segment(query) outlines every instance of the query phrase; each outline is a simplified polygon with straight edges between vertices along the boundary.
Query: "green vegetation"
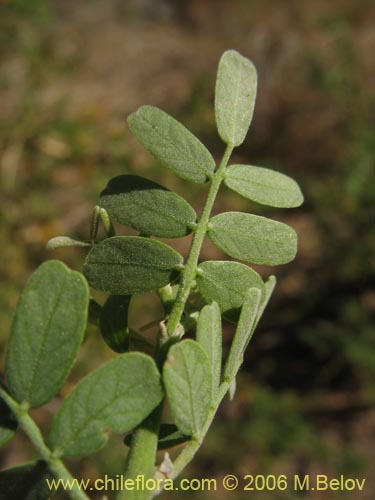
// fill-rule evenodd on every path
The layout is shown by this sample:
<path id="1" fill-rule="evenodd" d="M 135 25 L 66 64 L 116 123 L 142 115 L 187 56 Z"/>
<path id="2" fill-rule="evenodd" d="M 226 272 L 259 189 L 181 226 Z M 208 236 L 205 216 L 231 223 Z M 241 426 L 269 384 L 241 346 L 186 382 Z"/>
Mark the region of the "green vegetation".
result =
<path id="1" fill-rule="evenodd" d="M 120 434 L 132 432 L 125 474 L 127 478 L 153 478 L 162 468 L 155 463 L 159 432 L 163 417 L 160 405 L 165 397 L 168 401 L 173 421 L 186 443 L 165 477 L 166 481 L 178 476 L 199 449 L 222 400 L 228 391 L 233 399 L 235 380 L 254 330 L 269 300 L 275 284 L 274 276 L 265 284 L 256 272 L 240 264 L 246 273 L 240 280 L 231 282 L 230 290 L 237 300 L 238 323 L 226 362 L 222 369 L 222 338 L 220 308 L 227 312 L 227 301 L 222 292 L 218 302 L 212 301 L 202 309 L 184 311 L 194 286 L 198 292 L 203 282 L 203 296 L 212 296 L 227 288 L 231 263 L 210 261 L 197 266 L 205 236 L 230 256 L 253 263 L 282 264 L 292 260 L 296 253 L 296 234 L 289 226 L 254 215 L 237 212 L 228 212 L 211 217 L 211 211 L 222 182 L 227 179 L 227 166 L 233 149 L 243 142 L 251 121 L 255 100 L 257 76 L 253 64 L 237 52 L 231 50 L 224 53 L 219 64 L 216 88 L 215 110 L 219 133 L 226 143 L 225 155 L 216 170 L 212 156 L 199 140 L 173 118 L 156 108 L 144 107 L 129 117 L 129 127 L 150 153 L 180 176 L 193 182 L 208 184 L 208 195 L 202 212 L 197 221 L 194 210 L 181 198 L 158 185 L 140 177 L 129 176 L 113 179 L 100 199 L 107 200 L 106 207 L 95 207 L 91 229 L 90 249 L 83 268 L 84 275 L 91 287 L 110 294 L 98 321 L 107 344 L 120 352 L 129 350 L 132 331 L 127 324 L 131 295 L 157 290 L 165 311 L 158 334 L 151 340 L 153 357 L 140 352 L 125 352 L 83 378 L 63 402 L 53 422 L 46 444 L 28 410 L 46 404 L 58 393 L 71 369 L 86 328 L 89 305 L 88 287 L 82 274 L 71 271 L 58 261 L 50 260 L 35 271 L 24 290 L 17 308 L 7 349 L 6 368 L 7 388 L 0 388 L 0 396 L 21 428 L 28 436 L 56 479 L 70 477 L 61 457 L 92 455 L 106 444 L 109 433 Z M 236 174 L 234 188 L 248 198 L 278 206 L 295 207 L 304 201 L 298 184 L 282 175 L 282 189 L 278 190 L 279 175 L 269 170 L 252 167 L 253 183 L 245 174 L 242 186 L 240 172 Z M 193 232 L 192 243 L 186 261 L 173 248 L 149 236 L 182 236 Z M 131 210 L 131 228 L 141 231 L 140 236 L 115 236 L 111 218 L 126 224 Z M 154 496 L 154 491 L 135 490 L 118 494 L 118 498 L 148 499 Z M 68 238 L 55 237 L 49 247 L 83 245 Z M 74 500 L 88 498 L 82 490 L 74 487 L 69 494 Z M 182 340 L 198 318 L 196 339 Z M 108 237 L 97 243 L 99 216 Z M 3 443 L 7 442 L 13 429 L 9 424 L 2 429 Z M 41 492 L 38 480 L 27 494 L 51 496 Z M 145 219 L 144 207 L 153 209 L 155 215 Z M 149 416 L 155 410 L 158 415 L 150 426 Z M 210 263 L 216 265 L 216 272 L 206 273 Z M 171 235 L 171 228 L 177 221 L 178 227 Z M 14 489 L 5 482 L 3 490 Z M 246 280 L 247 271 L 252 279 Z"/>
<path id="2" fill-rule="evenodd" d="M 224 401 L 201 450 L 185 473 L 192 477 L 221 477 L 227 473 L 291 471 L 360 474 L 372 478 L 370 441 L 373 392 L 373 341 L 371 313 L 374 307 L 373 242 L 372 226 L 374 199 L 371 176 L 374 154 L 370 111 L 373 105 L 371 45 L 371 6 L 368 1 L 296 2 L 250 1 L 222 2 L 213 16 L 209 2 L 170 2 L 172 17 L 168 18 L 126 7 L 109 15 L 116 2 L 97 2 L 88 9 L 78 0 L 79 9 L 64 8 L 61 2 L 5 0 L 0 7 L 1 66 L 0 153 L 0 182 L 2 258 L 0 264 L 0 349 L 3 354 L 17 300 L 31 272 L 52 254 L 44 246 L 55 234 L 70 234 L 73 239 L 91 243 L 87 229 L 93 200 L 110 178 L 126 174 L 149 177 L 183 197 L 200 212 L 206 185 L 193 185 L 172 176 L 134 144 L 124 126 L 125 116 L 143 102 L 161 106 L 196 133 L 217 160 L 223 151 L 215 130 L 212 85 L 217 57 L 223 47 L 234 46 L 254 60 L 260 74 L 260 89 L 251 133 L 234 155 L 232 164 L 249 163 L 275 168 L 299 179 L 306 199 L 302 208 L 281 212 L 246 200 L 224 186 L 213 212 L 241 211 L 278 219 L 296 229 L 299 236 L 298 256 L 291 265 L 275 268 L 278 285 L 245 358 L 234 401 Z M 133 296 L 126 320 L 107 326 L 106 338 L 119 353 L 126 342 L 150 352 L 150 346 L 128 329 L 163 317 L 159 301 L 151 292 L 147 297 Z M 124 472 L 123 445 L 111 437 L 109 445 L 89 459 L 68 462 L 75 477 L 95 477 Z M 80 378 L 114 356 L 90 323 L 80 355 L 60 395 L 65 397 Z M 0 449 L 1 468 L 36 458 L 21 432 Z M 82 269 L 84 248 L 55 250 L 54 257 L 64 260 L 71 268 Z M 32 411 L 45 436 L 58 405 L 56 398 L 45 408 Z M 222 310 L 226 319 L 237 321 L 242 298 L 232 294 L 223 301 Z M 165 498 L 212 498 L 224 493 L 179 492 L 165 494 Z M 209 242 L 203 246 L 202 260 L 223 262 L 223 255 Z M 226 357 L 235 327 L 223 320 L 223 352 Z M 190 237 L 170 242 L 185 257 Z M 99 323 L 99 312 L 93 299 L 90 304 L 90 319 Z M 191 294 L 186 310 L 197 308 L 199 295 Z M 97 303 L 106 302 L 104 293 L 91 292 Z M 219 302 L 222 293 L 220 289 L 205 300 Z M 152 325 L 141 334 L 151 338 L 156 329 Z M 221 272 L 221 265 L 206 270 L 209 274 Z M 264 278 L 269 272 L 261 266 L 255 269 Z M 0 408 L 2 423 L 11 417 Z M 249 498 L 247 494 L 238 492 L 233 498 Z M 55 496 L 65 500 L 67 495 L 59 491 Z M 117 234 L 123 234 L 114 216 Z M 288 491 L 277 498 L 291 498 Z M 99 238 L 106 236 L 100 225 Z"/>

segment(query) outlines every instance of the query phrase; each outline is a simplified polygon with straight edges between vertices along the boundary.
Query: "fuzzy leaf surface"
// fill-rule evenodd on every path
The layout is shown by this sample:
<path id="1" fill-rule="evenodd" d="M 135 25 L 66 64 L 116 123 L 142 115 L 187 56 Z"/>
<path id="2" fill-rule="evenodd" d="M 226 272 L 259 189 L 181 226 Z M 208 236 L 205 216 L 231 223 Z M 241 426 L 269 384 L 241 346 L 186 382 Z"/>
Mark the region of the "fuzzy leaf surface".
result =
<path id="1" fill-rule="evenodd" d="M 53 423 L 49 438 L 49 443 L 53 449 L 58 449 L 63 455 L 74 456 L 86 456 L 100 449 L 107 443 L 109 430 L 118 435 L 129 431 L 143 421 L 160 402 L 163 394 L 158 370 L 152 358 L 144 354 L 135 352 L 122 354 L 85 377 L 64 401 Z"/>
<path id="2" fill-rule="evenodd" d="M 51 260 L 41 265 L 32 275 L 22 293 L 15 315 L 10 335 L 6 359 L 6 372 L 9 390 L 12 396 L 19 402 L 27 401 L 31 407 L 41 406 L 54 397 L 59 391 L 71 369 L 82 340 L 86 326 L 89 297 L 88 287 L 85 279 L 80 273 L 72 271 L 59 261 Z"/>
<path id="3" fill-rule="evenodd" d="M 250 214 L 237 212 L 227 212 L 213 217 L 210 221 L 208 236 L 213 243 L 221 250 L 225 253 L 234 258 L 256 264 L 271 265 L 278 265 L 287 263 L 294 259 L 297 251 L 297 236 L 294 230 L 289 226 L 283 223 L 271 220 L 267 218 Z"/>
<path id="4" fill-rule="evenodd" d="M 212 175 L 215 168 L 215 162 L 212 156 L 205 146 L 199 140 L 199 139 L 180 123 L 168 114 L 156 107 L 147 105 L 141 107 L 134 113 L 128 117 L 128 124 L 130 129 L 137 139 L 153 157 L 162 163 L 165 167 L 169 168 L 181 177 L 196 183 L 205 183 Z"/>
<path id="5" fill-rule="evenodd" d="M 125 236 L 119 236 L 106 239 L 92 248 L 87 257 L 84 267 L 84 273 L 90 285 L 96 289 L 118 295 L 130 295 L 155 290 L 164 286 L 172 281 L 176 272 L 176 266 L 182 264 L 182 256 L 169 246 L 159 241 L 141 237 Z"/>
<path id="6" fill-rule="evenodd" d="M 196 222 L 196 214 L 193 208 L 179 195 L 156 183 L 142 177 L 131 175 L 123 175 L 111 179 L 107 187 L 100 195 L 100 203 L 107 211 L 109 215 L 120 223 L 128 226 L 146 235 L 167 238 L 177 238 L 182 237 L 190 233 Z"/>
<path id="7" fill-rule="evenodd" d="M 240 145 L 244 140 L 249 128 L 252 119 L 257 89 L 257 73 L 255 67 L 251 61 L 234 50 L 228 50 L 222 56 L 219 62 L 215 93 L 215 113 L 217 128 L 221 139 L 226 143 L 235 147 Z"/>
<path id="8" fill-rule="evenodd" d="M 212 386 L 210 364 L 206 353 L 202 346 L 193 340 L 189 339 L 178 343 L 170 348 L 163 370 L 163 378 L 172 414 L 176 424 L 179 429 L 184 435 L 189 436 L 199 437 L 206 421 L 211 402 L 211 388 Z"/>
<path id="9" fill-rule="evenodd" d="M 101 309 L 99 323 L 102 336 L 109 347 L 116 352 L 125 352 L 129 349 L 130 335 L 128 324 L 128 311 L 131 299 L 131 296 L 127 295 L 110 295 Z"/>
<path id="10" fill-rule="evenodd" d="M 228 261 L 209 261 L 199 264 L 196 281 L 200 292 L 207 301 L 215 301 L 217 302 L 224 317 L 230 321 L 235 322 L 238 320 L 244 297 L 249 287 L 254 287 L 259 288 L 264 297 L 265 291 L 264 282 L 257 272 L 245 265 L 240 263 Z"/>
<path id="11" fill-rule="evenodd" d="M 296 181 L 288 176 L 272 170 L 260 167 L 245 165 L 232 165 L 226 169 L 225 185 L 246 198 L 261 204 L 281 208 L 291 208 L 300 206 L 303 202 L 303 195 Z"/>
<path id="12" fill-rule="evenodd" d="M 210 365 L 212 385 L 211 387 L 212 399 L 216 397 L 217 390 L 220 384 L 222 357 L 222 329 L 220 308 L 216 302 L 205 306 L 200 312 L 197 323 L 196 338 L 197 342 L 203 347 L 208 357 Z"/>

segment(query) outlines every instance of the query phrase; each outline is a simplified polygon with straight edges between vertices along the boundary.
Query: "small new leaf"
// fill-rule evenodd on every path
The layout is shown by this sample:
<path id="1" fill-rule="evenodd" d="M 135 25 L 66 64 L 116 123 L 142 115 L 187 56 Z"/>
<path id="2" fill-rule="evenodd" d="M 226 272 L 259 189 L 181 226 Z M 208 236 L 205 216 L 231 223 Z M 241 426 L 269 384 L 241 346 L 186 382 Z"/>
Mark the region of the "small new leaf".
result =
<path id="1" fill-rule="evenodd" d="M 175 276 L 177 266 L 181 265 L 183 260 L 180 254 L 170 247 L 160 241 L 152 240 L 148 238 L 128 236 L 129 237 L 115 237 L 109 238 L 94 246 L 88 254 L 84 267 L 84 273 L 90 285 L 95 289 L 111 293 L 115 295 L 130 295 L 155 290 L 171 282 Z"/>
<path id="2" fill-rule="evenodd" d="M 51 239 L 47 242 L 47 249 L 53 250 L 58 248 L 69 247 L 90 247 L 91 243 L 79 240 L 72 239 L 72 238 L 64 236 L 58 236 Z"/>
<path id="3" fill-rule="evenodd" d="M 59 261 L 50 260 L 43 264 L 33 273 L 22 294 L 17 308 L 10 335 L 6 359 L 6 369 L 9 391 L 18 402 L 26 401 L 31 407 L 41 406 L 56 395 L 70 371 L 79 348 L 86 328 L 89 293 L 86 281 L 80 273 L 72 271 Z"/>
<path id="4" fill-rule="evenodd" d="M 199 291 L 204 297 L 209 302 L 213 301 L 217 302 L 224 317 L 230 321 L 234 322 L 238 321 L 240 311 L 244 301 L 244 297 L 249 287 L 255 287 L 260 289 L 262 296 L 266 295 L 263 281 L 259 274 L 251 268 L 243 264 L 229 261 L 207 261 L 199 265 L 196 279 Z"/>
<path id="5" fill-rule="evenodd" d="M 278 265 L 287 263 L 294 259 L 297 251 L 297 236 L 294 230 L 289 226 L 283 223 L 271 220 L 263 217 L 250 214 L 237 212 L 227 212 L 216 216 L 211 219 L 208 232 L 208 236 L 213 243 L 221 250 L 230 256 L 234 258 L 256 264 L 271 265 Z"/>
<path id="6" fill-rule="evenodd" d="M 207 355 L 202 346 L 195 341 L 189 339 L 178 343 L 170 348 L 163 370 L 163 378 L 172 414 L 177 426 L 182 433 L 187 436 L 193 436 L 199 439 L 207 418 L 211 402 L 212 385 L 210 364 Z"/>
<path id="7" fill-rule="evenodd" d="M 212 156 L 205 146 L 186 128 L 179 122 L 163 111 L 155 107 L 146 105 L 140 108 L 128 117 L 128 124 L 131 131 L 148 152 L 158 160 L 166 167 L 172 169 L 178 176 L 196 183 L 205 183 L 213 174 L 215 167 L 215 162 Z"/>
<path id="8" fill-rule="evenodd" d="M 196 338 L 197 342 L 203 347 L 208 357 L 210 364 L 212 384 L 211 389 L 213 401 L 215 397 L 220 383 L 222 358 L 222 330 L 220 309 L 217 303 L 213 301 L 213 303 L 204 307 L 199 314 L 197 323 Z"/>
<path id="9" fill-rule="evenodd" d="M 175 193 L 156 183 L 141 177 L 130 175 L 122 175 L 112 179 L 100 196 L 100 203 L 107 211 L 109 215 L 120 223 L 129 226 L 145 235 L 167 238 L 177 238 L 182 237 L 190 233 L 196 222 L 196 214 L 194 210 L 185 200 Z"/>
<path id="10" fill-rule="evenodd" d="M 102 448 L 107 442 L 109 430 L 117 434 L 128 432 L 145 419 L 160 402 L 163 396 L 159 373 L 152 358 L 142 353 L 124 353 L 93 372 L 81 381 L 63 403 L 53 423 L 49 438 L 50 446 L 60 454 L 71 456 L 79 455 L 83 456 L 88 455 Z"/>
<path id="11" fill-rule="evenodd" d="M 234 50 L 228 50 L 222 56 L 219 62 L 215 93 L 215 112 L 217 128 L 221 139 L 226 143 L 234 147 L 239 146 L 244 140 L 252 119 L 255 102 L 257 87 L 257 73 L 255 67 L 251 61 Z"/>
<path id="12" fill-rule="evenodd" d="M 103 338 L 109 347 L 116 352 L 120 353 L 128 351 L 130 340 L 129 336 L 130 332 L 128 325 L 128 311 L 131 299 L 131 296 L 127 295 L 110 295 L 101 309 L 99 322 L 100 326 L 100 330 Z"/>
<path id="13" fill-rule="evenodd" d="M 226 172 L 225 183 L 230 189 L 251 200 L 264 205 L 282 208 L 291 208 L 300 206 L 303 201 L 303 195 L 297 183 L 291 178 L 283 174 L 265 168 L 247 165 L 234 165 L 227 168 Z"/>

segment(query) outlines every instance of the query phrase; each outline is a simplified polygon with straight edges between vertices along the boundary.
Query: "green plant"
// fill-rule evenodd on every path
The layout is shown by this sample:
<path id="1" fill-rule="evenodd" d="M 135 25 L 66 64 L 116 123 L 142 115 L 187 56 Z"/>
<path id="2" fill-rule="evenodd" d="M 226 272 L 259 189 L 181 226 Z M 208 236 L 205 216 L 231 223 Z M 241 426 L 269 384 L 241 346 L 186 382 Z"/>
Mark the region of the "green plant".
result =
<path id="1" fill-rule="evenodd" d="M 236 259 L 256 264 L 277 265 L 291 261 L 296 255 L 297 239 L 294 230 L 285 224 L 247 213 L 229 212 L 210 217 L 221 183 L 252 201 L 276 207 L 297 207 L 304 201 L 298 185 L 289 177 L 267 169 L 246 165 L 227 165 L 233 149 L 243 143 L 252 118 L 256 94 L 257 76 L 253 64 L 235 51 L 226 51 L 220 60 L 216 84 L 215 113 L 219 135 L 227 146 L 217 169 L 210 153 L 192 133 L 166 113 L 152 106 L 143 106 L 129 117 L 129 127 L 140 143 L 157 159 L 184 179 L 209 186 L 206 202 L 199 219 L 192 207 L 181 197 L 156 183 L 137 176 L 123 175 L 112 179 L 100 196 L 99 205 L 95 207 L 89 241 L 79 241 L 59 236 L 49 241 L 49 247 L 80 246 L 89 248 L 82 275 L 53 260 L 43 263 L 32 276 L 20 299 L 10 336 L 6 360 L 7 387 L 0 387 L 0 394 L 3 401 L 0 440 L 2 444 L 11 438 L 18 424 L 28 436 L 44 461 L 3 473 L 3 488 L 14 488 L 14 477 L 24 488 L 23 478 L 28 477 L 39 498 L 49 498 L 51 493 L 42 479 L 52 475 L 66 480 L 72 477 L 61 460 L 66 456 L 88 456 L 105 445 L 109 432 L 128 435 L 124 441 L 129 447 L 125 477 L 162 478 L 165 482 L 178 476 L 200 447 L 221 402 L 227 393 L 234 398 L 236 377 L 246 348 L 269 300 L 276 282 L 272 275 L 265 283 L 252 268 L 234 261 L 210 261 L 199 263 L 201 247 L 206 236 L 223 252 Z M 28 410 L 44 405 L 58 393 L 70 371 L 83 338 L 88 318 L 98 324 L 105 342 L 119 355 L 84 378 L 62 403 L 45 441 Z M 128 326 L 128 312 L 133 294 L 157 291 L 165 314 L 154 342 Z M 187 261 L 171 247 L 151 237 L 178 238 L 193 233 Z M 228 357 L 222 367 L 222 318 L 237 324 Z M 160 467 L 155 467 L 156 451 L 184 442 L 184 447 L 172 464 L 167 454 Z M 145 490 L 119 492 L 118 499 L 146 500 L 156 493 Z M 136 230 L 140 236 L 116 236 L 112 220 Z M 110 293 L 103 307 L 90 298 L 88 284 L 95 289 Z M 169 403 L 173 424 L 164 422 L 162 409 L 165 398 Z M 86 493 L 76 487 L 69 492 L 73 499 L 87 499 Z M 97 242 L 98 224 L 102 222 L 107 238 Z M 195 340 L 183 336 L 195 331 Z"/>

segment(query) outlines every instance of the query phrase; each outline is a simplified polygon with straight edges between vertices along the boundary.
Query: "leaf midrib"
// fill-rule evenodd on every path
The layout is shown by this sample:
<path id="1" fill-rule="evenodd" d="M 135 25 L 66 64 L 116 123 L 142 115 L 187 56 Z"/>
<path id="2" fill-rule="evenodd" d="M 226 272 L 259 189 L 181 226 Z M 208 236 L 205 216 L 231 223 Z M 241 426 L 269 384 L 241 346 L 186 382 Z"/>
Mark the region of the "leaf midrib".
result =
<path id="1" fill-rule="evenodd" d="M 63 292 L 65 283 L 68 277 L 69 276 L 65 275 L 59 289 L 58 293 L 56 294 L 55 299 L 52 310 L 47 322 L 39 349 L 38 355 L 36 357 L 31 370 L 31 376 L 29 384 L 25 393 L 26 399 L 29 402 L 31 402 L 32 389 L 34 384 L 38 367 L 39 367 L 41 358 L 44 351 L 47 340 L 49 330 L 51 325 L 52 319 L 55 314 Z"/>

